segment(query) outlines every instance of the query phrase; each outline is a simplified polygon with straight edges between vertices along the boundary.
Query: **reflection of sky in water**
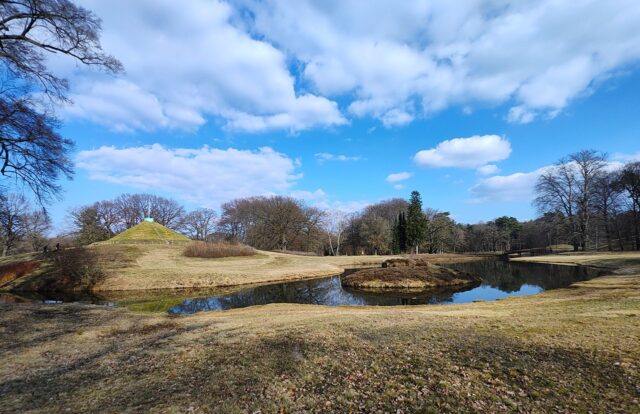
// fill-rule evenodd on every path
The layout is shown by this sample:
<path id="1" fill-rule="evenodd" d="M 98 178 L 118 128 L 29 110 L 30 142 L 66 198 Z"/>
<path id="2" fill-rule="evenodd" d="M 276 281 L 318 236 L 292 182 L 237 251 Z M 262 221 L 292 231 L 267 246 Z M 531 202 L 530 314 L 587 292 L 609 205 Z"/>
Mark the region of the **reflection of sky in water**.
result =
<path id="1" fill-rule="evenodd" d="M 453 299 L 453 303 L 467 303 L 476 300 L 481 300 L 490 301 L 512 296 L 524 296 L 542 292 L 544 289 L 539 286 L 523 284 L 520 289 L 514 292 L 506 292 L 490 286 L 483 285 L 468 291 L 455 293 Z"/>
<path id="2" fill-rule="evenodd" d="M 461 271 L 480 276 L 483 283 L 479 286 L 472 286 L 456 289 L 433 289 L 419 292 L 403 291 L 385 291 L 378 293 L 342 288 L 340 276 L 251 287 L 225 294 L 200 293 L 201 297 L 197 297 L 197 292 L 186 293 L 181 303 L 169 309 L 169 313 L 188 314 L 203 311 L 221 310 L 273 303 L 286 303 L 315 304 L 333 306 L 360 306 L 364 305 L 381 306 L 458 303 L 467 303 L 476 300 L 490 301 L 511 296 L 521 296 L 535 294 L 545 290 L 566 287 L 577 281 L 587 280 L 598 275 L 598 271 L 583 267 L 496 261 L 491 260 L 447 265 Z M 87 302 L 105 304 L 113 307 L 113 302 L 106 299 L 76 292 L 56 292 L 58 293 L 37 294 L 31 299 L 51 303 Z M 138 297 L 137 305 L 153 304 L 158 300 L 152 297 Z M 173 296 L 173 300 L 180 300 L 180 296 Z"/>
<path id="3" fill-rule="evenodd" d="M 490 301 L 511 296 L 521 296 L 535 294 L 545 290 L 568 286 L 575 281 L 586 280 L 598 274 L 590 269 L 576 267 L 483 261 L 479 262 L 450 265 L 459 270 L 478 275 L 484 279 L 481 286 L 452 289 L 438 289 L 419 292 L 401 291 L 388 291 L 377 293 L 342 288 L 340 277 L 335 277 L 259 286 L 224 295 L 199 298 L 190 298 L 169 310 L 170 313 L 185 314 L 210 310 L 221 310 L 273 303 L 287 303 L 314 304 L 334 306 L 351 306 L 366 305 L 383 306 L 451 303 L 467 303 L 476 300 Z"/>

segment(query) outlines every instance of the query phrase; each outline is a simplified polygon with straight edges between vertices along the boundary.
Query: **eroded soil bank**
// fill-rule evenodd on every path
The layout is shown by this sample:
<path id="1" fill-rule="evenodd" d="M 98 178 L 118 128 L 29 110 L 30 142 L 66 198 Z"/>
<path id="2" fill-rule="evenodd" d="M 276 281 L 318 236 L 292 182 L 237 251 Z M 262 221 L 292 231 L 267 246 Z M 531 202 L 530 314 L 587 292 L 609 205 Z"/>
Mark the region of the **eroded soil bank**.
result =
<path id="1" fill-rule="evenodd" d="M 621 265 L 611 265 L 617 274 L 532 296 L 464 305 L 393 307 L 338 308 L 306 305 L 271 305 L 182 317 L 133 313 L 125 309 L 75 305 L 1 304 L 0 310 L 0 412 L 97 412 L 144 411 L 167 412 L 406 412 L 638 412 L 640 408 L 640 273 L 636 272 L 640 257 L 626 257 Z"/>

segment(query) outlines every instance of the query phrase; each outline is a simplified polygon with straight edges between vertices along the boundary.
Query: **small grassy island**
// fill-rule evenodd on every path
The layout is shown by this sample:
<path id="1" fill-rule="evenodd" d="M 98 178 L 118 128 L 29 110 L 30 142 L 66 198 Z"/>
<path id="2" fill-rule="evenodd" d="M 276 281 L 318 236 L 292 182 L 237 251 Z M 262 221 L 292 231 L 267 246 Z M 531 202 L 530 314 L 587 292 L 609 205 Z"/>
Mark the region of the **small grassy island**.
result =
<path id="1" fill-rule="evenodd" d="M 462 272 L 429 263 L 421 258 L 416 259 L 408 258 L 395 258 L 384 261 L 381 268 L 364 269 L 343 277 L 342 284 L 346 287 L 362 289 L 402 289 L 421 290 L 438 287 L 456 287 L 479 284 L 481 281 L 479 277 Z"/>

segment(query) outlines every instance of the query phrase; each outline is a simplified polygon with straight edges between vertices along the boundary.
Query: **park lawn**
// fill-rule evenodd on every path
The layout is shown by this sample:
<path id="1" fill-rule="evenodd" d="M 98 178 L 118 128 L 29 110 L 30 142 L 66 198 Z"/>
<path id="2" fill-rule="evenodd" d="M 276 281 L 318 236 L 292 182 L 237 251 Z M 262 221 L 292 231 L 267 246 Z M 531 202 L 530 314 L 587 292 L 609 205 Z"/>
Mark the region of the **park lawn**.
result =
<path id="1" fill-rule="evenodd" d="M 400 307 L 330 307 L 306 305 L 278 304 L 177 317 L 132 312 L 127 309 L 77 305 L 39 306 L 31 304 L 0 305 L 0 411 L 69 412 L 122 411 L 181 412 L 436 412 L 639 412 L 640 405 L 640 274 L 618 268 L 617 274 L 536 295 L 474 304 Z M 638 256 L 624 260 L 640 263 Z"/>
<path id="2" fill-rule="evenodd" d="M 118 244 L 98 243 L 87 247 L 97 255 L 97 262 L 104 275 L 103 280 L 91 288 L 94 292 L 107 291 L 177 289 L 203 289 L 298 280 L 339 274 L 348 268 L 371 267 L 381 266 L 381 262 L 395 256 L 310 256 L 263 251 L 257 251 L 256 255 L 250 256 L 215 258 L 184 257 L 185 244 Z M 29 274 L 1 287 L 2 291 L 33 291 L 60 277 L 50 265 L 50 260 L 44 259 L 39 271 Z M 420 255 L 432 263 L 442 263 L 479 260 L 478 256 L 468 255 L 442 254 L 438 255 Z M 10 258 L 4 261 L 8 264 L 23 260 L 22 256 L 12 261 Z"/>
<path id="3" fill-rule="evenodd" d="M 201 288 L 210 288 L 287 281 L 340 274 L 347 268 L 378 266 L 391 256 L 308 256 L 262 251 L 253 256 L 218 258 L 214 259 L 186 257 L 182 254 L 184 246 L 170 245 L 136 245 L 126 247 L 134 253 L 125 261 L 114 260 L 104 261 L 105 279 L 94 288 L 95 291 L 168 289 Z M 428 255 L 428 260 L 436 262 L 479 260 L 475 256 L 445 255 Z M 102 255 L 108 254 L 115 248 L 123 249 L 126 245 L 110 246 L 95 246 Z"/>
<path id="4" fill-rule="evenodd" d="M 528 262 L 567 265 L 577 265 L 598 267 L 618 272 L 633 273 L 640 273 L 640 252 L 634 251 L 626 252 L 603 252 L 597 253 L 591 252 L 567 253 L 551 255 L 527 257 L 512 258 L 511 261 L 518 262 Z"/>

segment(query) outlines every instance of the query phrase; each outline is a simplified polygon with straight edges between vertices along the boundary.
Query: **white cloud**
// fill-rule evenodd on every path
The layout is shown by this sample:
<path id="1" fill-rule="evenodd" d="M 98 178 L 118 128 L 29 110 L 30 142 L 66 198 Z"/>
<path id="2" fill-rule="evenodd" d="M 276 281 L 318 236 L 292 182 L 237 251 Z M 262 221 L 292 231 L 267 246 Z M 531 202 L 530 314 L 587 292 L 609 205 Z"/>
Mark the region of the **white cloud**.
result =
<path id="1" fill-rule="evenodd" d="M 291 191 L 289 194 L 291 197 L 305 201 L 307 204 L 323 210 L 332 211 L 340 211 L 346 213 L 353 213 L 361 210 L 365 207 L 370 204 L 368 201 L 343 201 L 337 200 L 323 191 L 321 188 L 314 191 L 299 190 Z"/>
<path id="2" fill-rule="evenodd" d="M 469 202 L 474 203 L 497 202 L 507 202 L 511 201 L 524 202 L 531 202 L 535 196 L 535 186 L 540 176 L 554 167 L 553 165 L 547 165 L 530 172 L 519 172 L 508 175 L 494 176 L 479 180 L 474 186 L 469 189 L 472 196 Z M 605 171 L 615 171 L 619 169 L 624 165 L 621 161 L 607 161 L 604 166 Z M 612 157 L 617 160 L 617 156 L 622 156 L 627 158 L 635 156 L 628 154 L 617 154 Z"/>
<path id="3" fill-rule="evenodd" d="M 499 172 L 500 170 L 496 165 L 492 164 L 488 164 L 478 168 L 477 171 L 480 175 L 493 175 Z"/>
<path id="4" fill-rule="evenodd" d="M 508 158 L 511 152 L 511 146 L 508 140 L 497 135 L 477 135 L 467 138 L 457 138 L 441 142 L 434 148 L 420 151 L 415 155 L 414 160 L 418 165 L 426 167 L 444 167 L 477 168 L 492 162 L 500 161 Z"/>
<path id="5" fill-rule="evenodd" d="M 322 164 L 327 161 L 337 161 L 342 162 L 353 161 L 357 161 L 361 160 L 361 156 L 350 156 L 339 154 L 335 154 L 324 152 L 320 153 L 316 153 L 315 156 L 316 159 L 319 164 Z"/>
<path id="6" fill-rule="evenodd" d="M 508 175 L 490 177 L 481 180 L 469 190 L 472 196 L 470 202 L 475 203 L 516 201 L 525 202 L 533 201 L 535 184 L 540 176 L 548 167 L 543 167 L 534 171 L 525 173 L 521 172 Z"/>
<path id="7" fill-rule="evenodd" d="M 198 149 L 170 149 L 157 144 L 150 146 L 119 148 L 103 146 L 95 150 L 80 151 L 76 158 L 76 167 L 87 172 L 91 180 L 113 183 L 147 191 L 161 191 L 171 193 L 183 200 L 214 208 L 224 202 L 235 198 L 288 192 L 301 175 L 297 173 L 295 160 L 268 147 L 264 147 L 254 151 L 203 147 Z"/>
<path id="8" fill-rule="evenodd" d="M 393 109 L 380 116 L 381 120 L 384 126 L 388 128 L 396 126 L 402 126 L 408 124 L 414 120 L 414 116 L 404 111 L 396 109 Z"/>
<path id="9" fill-rule="evenodd" d="M 296 90 L 294 77 L 289 70 L 286 54 L 267 42 L 256 39 L 236 24 L 236 9 L 227 3 L 214 0 L 196 0 L 186 3 L 164 0 L 113 1 L 81 0 L 81 4 L 93 11 L 103 20 L 103 47 L 123 62 L 127 73 L 118 79 L 96 74 L 74 66 L 56 65 L 65 75 L 74 77 L 72 95 L 75 105 L 68 110 L 68 116 L 87 119 L 117 130 L 152 130 L 163 128 L 195 129 L 204 123 L 207 115 L 218 117 L 228 129 L 252 132 L 276 129 L 296 131 L 319 126 L 334 126 L 346 123 L 335 102 L 324 97 Z"/>
<path id="10" fill-rule="evenodd" d="M 563 1 L 547 0 L 506 1 L 482 0 L 460 3 L 447 0 L 420 1 L 329 2 L 274 0 L 237 0 L 252 12 L 246 22 L 248 27 L 301 62 L 303 80 L 310 82 L 316 92 L 325 96 L 343 96 L 351 100 L 349 111 L 356 116 L 372 116 L 380 119 L 386 126 L 401 125 L 420 115 L 459 105 L 468 108 L 479 103 L 498 104 L 507 103 L 513 106 L 506 117 L 513 122 L 532 122 L 537 115 L 555 115 L 577 97 L 590 93 L 597 83 L 640 59 L 640 4 L 635 0 L 596 1 L 590 0 Z"/>
<path id="11" fill-rule="evenodd" d="M 532 122 L 536 116 L 534 112 L 528 109 L 524 105 L 520 105 L 511 108 L 508 113 L 507 117 L 507 121 L 512 123 L 516 123 L 525 124 Z"/>
<path id="12" fill-rule="evenodd" d="M 631 162 L 640 161 L 640 152 L 637 152 L 633 154 L 618 153 L 614 153 L 612 156 L 613 159 L 623 163 Z"/>
<path id="13" fill-rule="evenodd" d="M 295 190 L 290 192 L 288 196 L 298 199 L 303 200 L 307 202 L 312 202 L 323 201 L 327 199 L 327 195 L 322 189 L 318 189 L 314 191 L 302 190 Z"/>
<path id="14" fill-rule="evenodd" d="M 552 118 L 578 97 L 589 95 L 604 80 L 617 75 L 640 59 L 640 3 L 635 0 L 592 1 L 522 0 L 476 0 L 462 4 L 445 0 L 405 2 L 329 2 L 274 0 L 194 0 L 186 3 L 167 0 L 79 0 L 80 4 L 94 11 L 103 21 L 103 47 L 122 61 L 127 72 L 115 80 L 57 58 L 52 58 L 52 65 L 61 75 L 71 77 L 75 106 L 67 112 L 70 117 L 87 119 L 119 131 L 173 129 L 195 130 L 212 116 L 228 129 L 252 132 L 268 130 L 297 131 L 317 127 L 332 127 L 349 123 L 336 103 L 341 101 L 354 117 L 375 117 L 387 128 L 405 125 L 420 117 L 457 105 L 468 112 L 479 106 L 507 104 L 510 108 L 504 116 L 509 122 L 528 123 L 540 116 Z"/>
<path id="15" fill-rule="evenodd" d="M 386 177 L 386 181 L 390 183 L 395 183 L 406 180 L 412 177 L 414 173 L 406 172 L 400 172 L 398 173 L 394 173 L 390 174 Z"/>

